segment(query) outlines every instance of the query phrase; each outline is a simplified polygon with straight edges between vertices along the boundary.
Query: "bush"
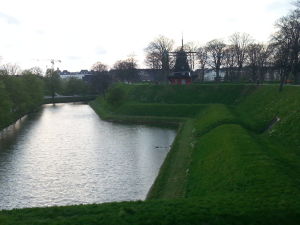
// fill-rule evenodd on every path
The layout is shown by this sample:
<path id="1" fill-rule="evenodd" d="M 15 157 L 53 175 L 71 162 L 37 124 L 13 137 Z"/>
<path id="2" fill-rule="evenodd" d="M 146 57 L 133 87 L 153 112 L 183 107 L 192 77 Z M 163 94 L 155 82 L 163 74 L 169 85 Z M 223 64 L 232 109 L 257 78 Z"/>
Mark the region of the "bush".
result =
<path id="1" fill-rule="evenodd" d="M 118 86 L 114 86 L 108 90 L 108 95 L 107 93 L 106 99 L 107 103 L 111 104 L 110 105 L 115 107 L 122 104 L 125 100 L 127 95 L 124 89 Z"/>

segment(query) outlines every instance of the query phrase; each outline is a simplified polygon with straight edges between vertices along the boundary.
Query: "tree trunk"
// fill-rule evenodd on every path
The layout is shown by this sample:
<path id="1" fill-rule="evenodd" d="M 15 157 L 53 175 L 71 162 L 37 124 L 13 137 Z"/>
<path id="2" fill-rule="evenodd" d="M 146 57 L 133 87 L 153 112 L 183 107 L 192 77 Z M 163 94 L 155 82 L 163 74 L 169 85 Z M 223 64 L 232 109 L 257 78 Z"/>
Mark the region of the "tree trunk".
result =
<path id="1" fill-rule="evenodd" d="M 286 81 L 286 77 L 285 73 L 286 75 L 285 71 L 281 71 L 281 73 L 280 78 L 281 76 L 279 91 L 280 93 L 283 89 L 284 84 Z"/>

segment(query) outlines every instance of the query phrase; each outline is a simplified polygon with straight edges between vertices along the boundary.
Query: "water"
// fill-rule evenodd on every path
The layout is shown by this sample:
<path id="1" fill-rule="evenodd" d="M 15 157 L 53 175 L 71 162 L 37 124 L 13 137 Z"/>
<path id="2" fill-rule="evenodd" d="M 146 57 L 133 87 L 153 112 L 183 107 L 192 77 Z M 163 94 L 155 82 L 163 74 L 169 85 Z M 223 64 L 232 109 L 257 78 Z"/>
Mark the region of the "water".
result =
<path id="1" fill-rule="evenodd" d="M 37 113 L 30 115 L 4 131 L 0 133 L 0 209 L 6 209 L 30 207 L 38 207 L 60 205 L 81 204 L 144 199 L 154 180 L 176 134 L 174 130 L 162 128 L 149 127 L 141 125 L 124 125 L 102 121 L 87 104 L 57 104 L 56 106 L 46 105 Z"/>

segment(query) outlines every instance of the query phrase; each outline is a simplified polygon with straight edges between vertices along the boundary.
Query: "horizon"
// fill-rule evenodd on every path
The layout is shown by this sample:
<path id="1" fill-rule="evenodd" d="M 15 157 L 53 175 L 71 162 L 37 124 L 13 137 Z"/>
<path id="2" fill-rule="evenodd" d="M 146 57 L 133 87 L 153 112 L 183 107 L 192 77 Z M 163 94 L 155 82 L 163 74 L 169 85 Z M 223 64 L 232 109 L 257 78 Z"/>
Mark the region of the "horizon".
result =
<path id="1" fill-rule="evenodd" d="M 92 65 L 98 61 L 106 64 L 111 68 L 116 61 L 124 59 L 130 55 L 135 55 L 138 62 L 139 68 L 146 68 L 144 61 L 145 55 L 144 50 L 150 42 L 160 35 L 173 39 L 176 46 L 180 46 L 182 32 L 184 36 L 184 42 L 195 42 L 202 46 L 212 39 L 226 39 L 235 32 L 248 33 L 258 42 L 267 42 L 275 29 L 274 25 L 277 20 L 288 13 L 293 7 L 291 1 L 281 0 L 267 0 L 247 2 L 242 2 L 237 0 L 221 1 L 215 0 L 200 3 L 195 0 L 189 0 L 184 3 L 177 1 L 167 1 L 161 2 L 157 0 L 150 2 L 133 0 L 125 1 L 115 0 L 107 2 L 98 2 L 94 0 L 72 2 L 68 1 L 45 1 L 41 2 L 34 0 L 23 2 L 15 0 L 5 0 L 0 11 L 0 24 L 4 35 L 0 44 L 0 64 L 11 63 L 16 63 L 24 70 L 38 65 L 44 71 L 51 66 L 50 59 L 61 60 L 61 63 L 56 63 L 55 68 L 71 71 L 91 70 Z M 186 10 L 182 10 L 186 5 Z"/>

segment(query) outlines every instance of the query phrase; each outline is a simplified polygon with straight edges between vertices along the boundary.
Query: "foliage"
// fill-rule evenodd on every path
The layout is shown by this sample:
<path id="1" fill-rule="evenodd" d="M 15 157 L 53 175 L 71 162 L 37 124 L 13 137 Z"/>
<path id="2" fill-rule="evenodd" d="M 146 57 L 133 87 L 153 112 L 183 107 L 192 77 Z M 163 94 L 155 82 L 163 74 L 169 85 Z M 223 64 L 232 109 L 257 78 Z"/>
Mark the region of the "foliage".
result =
<path id="1" fill-rule="evenodd" d="M 108 70 L 108 66 L 104 64 L 101 62 L 97 62 L 92 66 L 92 70 L 96 71 L 97 72 L 107 72 Z"/>
<path id="2" fill-rule="evenodd" d="M 54 99 L 55 94 L 61 91 L 61 79 L 58 73 L 58 71 L 54 71 L 53 69 L 48 69 L 46 72 L 45 80 L 47 93 L 48 94 Z"/>
<path id="3" fill-rule="evenodd" d="M 7 123 L 12 120 L 11 110 L 12 104 L 12 103 L 5 88 L 5 86 L 2 80 L 0 80 L 0 129 L 9 124 Z"/>
<path id="4" fill-rule="evenodd" d="M 61 81 L 61 88 L 62 86 L 61 93 L 64 95 L 87 95 L 90 91 L 90 86 L 82 80 L 81 79 L 73 78 L 72 77 Z"/>
<path id="5" fill-rule="evenodd" d="M 139 79 L 137 71 L 137 63 L 135 58 L 134 57 L 130 57 L 124 60 L 120 60 L 115 63 L 113 68 L 115 72 L 115 74 L 119 81 L 125 82 L 128 83 L 135 82 L 139 81 Z"/>
<path id="6" fill-rule="evenodd" d="M 106 97 L 107 102 L 112 106 L 116 107 L 117 106 L 121 104 L 126 98 L 126 93 L 124 89 L 117 85 L 116 85 L 109 89 L 109 90 Z"/>
<path id="7" fill-rule="evenodd" d="M 13 76 L 3 75 L 5 76 L 0 76 L 0 129 L 7 126 L 22 116 L 32 111 L 43 102 L 44 90 L 44 83 L 41 77 L 33 75 Z"/>
<path id="8" fill-rule="evenodd" d="M 93 78 L 92 76 L 91 87 L 93 93 L 97 93 L 100 94 L 105 95 L 107 89 L 111 86 L 113 82 L 112 77 L 110 73 L 106 71 L 102 71 L 104 72 L 95 72 Z"/>
<path id="9" fill-rule="evenodd" d="M 283 83 L 286 80 L 289 73 L 291 73 L 296 83 L 299 84 L 300 82 L 299 68 L 300 64 L 299 60 L 300 46 L 300 5 L 298 1 L 296 9 L 292 11 L 286 16 L 283 17 L 276 23 L 277 31 L 273 36 L 272 40 L 272 44 L 275 49 L 275 63 L 282 71 L 281 77 Z"/>
<path id="10" fill-rule="evenodd" d="M 145 61 L 148 66 L 153 69 L 156 69 L 169 70 L 171 66 L 170 65 L 169 58 L 166 59 L 166 53 L 167 53 L 173 50 L 174 42 L 174 40 L 168 38 L 163 36 L 160 36 L 156 38 L 156 39 L 149 43 L 145 50 L 146 54 L 146 59 Z"/>

